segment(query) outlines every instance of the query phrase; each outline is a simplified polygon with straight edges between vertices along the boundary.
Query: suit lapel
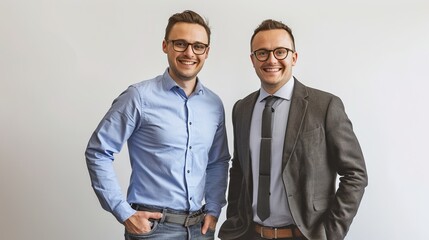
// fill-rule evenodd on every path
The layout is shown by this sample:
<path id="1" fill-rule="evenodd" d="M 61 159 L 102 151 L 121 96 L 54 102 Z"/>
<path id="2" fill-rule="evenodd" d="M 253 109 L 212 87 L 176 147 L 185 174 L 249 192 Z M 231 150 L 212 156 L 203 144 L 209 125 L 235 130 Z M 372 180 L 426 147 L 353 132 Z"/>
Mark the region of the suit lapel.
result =
<path id="1" fill-rule="evenodd" d="M 240 111 L 237 112 L 237 118 L 240 119 L 236 124 L 240 124 L 238 132 L 241 134 L 240 139 L 244 139 L 242 146 L 236 146 L 243 149 L 241 152 L 243 155 L 242 161 L 240 163 L 243 170 L 244 176 L 247 183 L 249 183 L 249 187 L 253 186 L 252 185 L 251 162 L 249 141 L 250 137 L 250 130 L 252 117 L 254 106 L 256 102 L 259 95 L 259 91 L 257 91 L 242 100 L 240 104 L 241 104 Z"/>
<path id="2" fill-rule="evenodd" d="M 284 143 L 283 154 L 282 166 L 283 170 L 289 160 L 298 140 L 298 136 L 301 131 L 304 118 L 306 113 L 308 102 L 307 98 L 308 94 L 305 86 L 296 79 L 295 80 L 294 89 L 290 107 L 288 120 Z"/>

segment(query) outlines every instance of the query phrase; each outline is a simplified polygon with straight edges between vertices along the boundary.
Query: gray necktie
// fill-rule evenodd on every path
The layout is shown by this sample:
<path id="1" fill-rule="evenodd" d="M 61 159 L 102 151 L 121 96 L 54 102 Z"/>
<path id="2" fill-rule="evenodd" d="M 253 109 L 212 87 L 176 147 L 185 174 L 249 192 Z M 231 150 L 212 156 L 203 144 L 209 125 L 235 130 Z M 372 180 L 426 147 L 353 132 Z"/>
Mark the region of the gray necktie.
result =
<path id="1" fill-rule="evenodd" d="M 272 106 L 278 98 L 273 96 L 268 96 L 265 100 L 265 105 L 262 117 L 261 138 L 259 166 L 259 185 L 258 190 L 257 213 L 262 222 L 263 221 L 270 216 L 270 180 L 271 158 L 272 127 L 272 117 L 274 110 Z"/>

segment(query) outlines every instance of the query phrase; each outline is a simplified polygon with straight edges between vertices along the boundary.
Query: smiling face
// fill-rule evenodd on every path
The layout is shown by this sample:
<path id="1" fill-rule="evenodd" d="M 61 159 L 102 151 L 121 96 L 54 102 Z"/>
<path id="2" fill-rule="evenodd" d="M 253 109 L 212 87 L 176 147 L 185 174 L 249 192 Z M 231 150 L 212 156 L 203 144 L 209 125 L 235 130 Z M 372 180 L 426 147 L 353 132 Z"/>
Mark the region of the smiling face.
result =
<path id="1" fill-rule="evenodd" d="M 298 55 L 296 52 L 289 52 L 287 57 L 282 60 L 278 60 L 274 57 L 272 51 L 267 61 L 262 62 L 257 60 L 255 56 L 251 53 L 251 60 L 257 74 L 261 81 L 261 85 L 268 93 L 273 94 L 285 84 L 292 77 L 292 68 L 296 63 Z M 254 37 L 251 46 L 253 51 L 261 49 L 272 50 L 281 47 L 288 48 L 294 50 L 292 39 L 286 31 L 282 29 L 275 29 L 271 30 L 266 30 L 258 32 Z"/>
<path id="2" fill-rule="evenodd" d="M 208 44 L 208 36 L 204 27 L 198 24 L 179 22 L 173 26 L 167 40 L 164 40 L 162 46 L 164 52 L 168 55 L 169 68 L 169 72 L 172 78 L 180 85 L 184 84 L 188 81 L 195 81 L 197 75 L 202 68 L 207 57 L 208 57 L 209 47 L 207 49 L 205 53 L 201 55 L 196 55 L 192 50 L 192 46 L 188 45 L 187 49 L 183 52 L 178 52 L 173 49 L 173 42 L 170 40 L 183 40 L 191 44 L 196 42 Z"/>

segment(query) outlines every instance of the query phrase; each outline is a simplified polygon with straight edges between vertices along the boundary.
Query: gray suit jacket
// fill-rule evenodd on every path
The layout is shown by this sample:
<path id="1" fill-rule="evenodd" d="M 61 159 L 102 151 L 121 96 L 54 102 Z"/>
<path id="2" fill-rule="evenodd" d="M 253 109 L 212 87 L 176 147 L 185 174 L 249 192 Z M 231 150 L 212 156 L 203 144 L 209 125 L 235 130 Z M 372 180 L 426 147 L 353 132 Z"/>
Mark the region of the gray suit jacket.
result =
<path id="1" fill-rule="evenodd" d="M 363 155 L 357 139 L 352 129 L 352 125 L 345 112 L 342 101 L 337 97 L 331 94 L 307 87 L 295 79 L 295 84 L 290 109 L 283 152 L 283 180 L 287 194 L 290 211 L 297 226 L 308 239 L 327 239 L 331 240 L 344 239 L 357 211 L 367 185 L 367 174 Z M 236 103 L 233 110 L 234 142 L 234 154 L 230 171 L 230 181 L 228 198 L 227 219 L 222 225 L 219 234 L 220 239 L 249 239 L 248 234 L 253 234 L 252 221 L 252 181 L 249 139 L 252 112 L 259 93 L 256 91 Z M 340 179 L 338 189 L 336 185 L 337 174 Z"/>

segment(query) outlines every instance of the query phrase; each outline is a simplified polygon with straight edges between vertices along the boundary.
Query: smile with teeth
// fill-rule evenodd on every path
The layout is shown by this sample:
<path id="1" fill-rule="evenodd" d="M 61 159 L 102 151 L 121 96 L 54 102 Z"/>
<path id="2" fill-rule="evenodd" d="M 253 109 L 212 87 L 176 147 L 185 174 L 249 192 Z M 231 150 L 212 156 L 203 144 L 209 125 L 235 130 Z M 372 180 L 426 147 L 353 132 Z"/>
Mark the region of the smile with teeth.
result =
<path id="1" fill-rule="evenodd" d="M 195 61 L 185 60 L 179 60 L 179 62 L 185 65 L 193 65 L 197 63 Z"/>
<path id="2" fill-rule="evenodd" d="M 264 68 L 262 69 L 266 72 L 277 72 L 281 70 L 281 68 L 277 67 L 279 68 Z"/>

